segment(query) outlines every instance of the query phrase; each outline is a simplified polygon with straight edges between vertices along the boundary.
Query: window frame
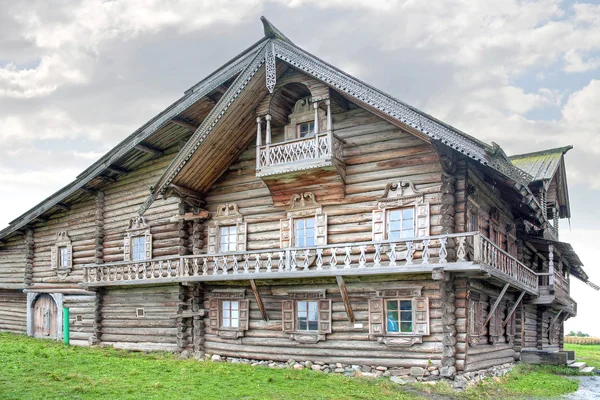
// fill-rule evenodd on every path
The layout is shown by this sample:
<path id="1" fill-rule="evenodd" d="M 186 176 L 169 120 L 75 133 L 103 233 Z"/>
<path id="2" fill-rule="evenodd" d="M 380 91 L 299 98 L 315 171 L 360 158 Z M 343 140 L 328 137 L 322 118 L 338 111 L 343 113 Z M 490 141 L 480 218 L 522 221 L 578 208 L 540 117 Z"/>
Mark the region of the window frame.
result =
<path id="1" fill-rule="evenodd" d="M 415 323 L 415 311 L 413 306 L 414 298 L 403 297 L 405 298 L 384 298 L 384 303 L 385 331 L 386 335 L 394 336 L 398 336 L 415 335 L 414 321 Z M 388 327 L 389 327 L 388 311 L 388 302 L 395 301 L 398 303 L 398 309 L 395 311 L 398 312 L 398 332 L 389 331 Z M 401 330 L 402 322 L 407 322 L 402 320 L 401 302 L 410 302 L 410 307 L 411 321 L 410 319 L 411 328 L 410 332 Z M 394 312 L 394 310 L 390 311 Z"/>
<path id="2" fill-rule="evenodd" d="M 416 206 L 409 206 L 407 207 L 389 208 L 385 210 L 385 240 L 396 241 L 400 241 L 405 239 L 412 238 L 416 237 Z M 392 213 L 398 211 L 400 212 L 400 229 L 401 230 L 392 232 L 400 232 L 400 237 L 396 239 L 390 239 L 391 225 L 390 218 Z M 412 213 L 412 228 L 411 228 L 413 235 L 404 237 L 402 232 L 410 230 L 408 229 L 404 229 L 403 225 L 404 221 L 404 211 L 409 211 L 409 209 Z"/>
<path id="3" fill-rule="evenodd" d="M 68 246 L 64 245 L 65 246 L 57 246 L 58 248 L 57 255 L 58 253 L 58 268 L 64 269 L 69 267 L 69 262 L 70 258 L 69 254 L 69 250 Z"/>
<path id="4" fill-rule="evenodd" d="M 316 134 L 315 129 L 315 123 L 314 118 L 313 120 L 309 120 L 301 122 L 296 123 L 296 138 L 300 139 L 301 138 L 305 138 L 313 136 Z M 303 136 L 302 133 L 302 126 L 304 126 L 305 125 L 309 126 L 307 131 Z M 311 126 L 312 124 L 312 128 L 311 130 Z"/>
<path id="5" fill-rule="evenodd" d="M 316 246 L 317 240 L 317 218 L 314 216 L 308 216 L 304 217 L 298 218 L 293 218 L 292 223 L 292 237 L 291 243 L 293 243 L 292 247 L 297 248 L 312 247 Z M 304 227 L 302 228 L 303 236 L 303 244 L 297 244 L 298 238 L 298 230 L 297 225 L 300 221 L 304 221 Z M 310 237 L 306 235 L 308 229 L 306 226 L 306 221 L 312 221 L 312 229 L 313 233 L 312 238 L 312 244 L 307 244 L 307 239 Z"/>
<path id="6" fill-rule="evenodd" d="M 142 234 L 140 235 L 132 235 L 130 238 L 131 243 L 130 248 L 130 260 L 135 262 L 139 262 L 147 260 L 146 247 L 146 239 L 147 241 L 146 235 Z M 143 258 L 136 258 L 136 248 L 142 252 Z M 141 238 L 142 240 L 141 251 L 138 245 L 140 244 L 136 245 L 136 241 L 140 240 Z"/>
<path id="7" fill-rule="evenodd" d="M 295 305 L 295 331 L 299 332 L 314 333 L 319 332 L 319 300 L 303 299 L 305 300 L 296 300 Z M 306 329 L 301 329 L 300 313 L 302 312 L 306 313 Z M 306 311 L 301 311 L 300 306 L 301 302 L 306 304 Z M 311 320 L 310 318 L 311 312 L 315 313 L 317 319 Z M 316 324 L 316 329 L 310 329 L 310 323 L 313 322 Z M 314 304 L 316 307 L 316 309 L 311 311 L 310 304 Z"/>
<path id="8" fill-rule="evenodd" d="M 137 262 L 141 262 L 152 259 L 153 253 L 152 240 L 152 236 L 149 225 L 143 215 L 130 219 L 129 226 L 126 230 L 125 239 L 124 237 L 123 253 L 124 261 Z M 136 260 L 133 259 L 134 249 L 134 238 L 138 237 L 144 237 L 144 259 Z"/>
<path id="9" fill-rule="evenodd" d="M 232 298 L 230 299 L 219 299 L 219 329 L 224 330 L 233 330 L 235 331 L 240 330 L 240 303 L 239 299 Z M 227 310 L 230 314 L 229 317 L 225 317 L 225 303 L 230 303 L 230 304 Z M 237 317 L 233 319 L 232 312 L 237 310 Z M 224 322 L 226 319 L 230 321 L 230 325 L 226 326 Z M 234 311 L 231 303 L 236 303 L 237 307 Z M 237 326 L 234 326 L 231 324 L 233 320 L 237 321 Z"/>
<path id="10" fill-rule="evenodd" d="M 233 203 L 227 203 L 218 205 L 216 212 L 208 223 L 208 235 L 207 254 L 233 253 L 246 251 L 247 245 L 247 224 L 244 220 L 243 215 L 239 212 L 237 204 Z M 236 235 L 235 250 L 221 251 L 221 228 L 236 226 Z"/>
<path id="11" fill-rule="evenodd" d="M 238 224 L 225 224 L 217 226 L 218 232 L 218 253 L 233 253 L 238 251 L 238 242 L 239 244 L 238 238 L 239 228 Z M 223 246 L 223 229 L 227 229 L 228 233 L 227 234 L 228 241 L 226 242 L 227 250 L 223 250 L 222 246 Z M 233 228 L 235 228 L 235 231 L 232 235 L 231 230 Z M 230 249 L 233 244 L 234 249 L 232 250 Z M 233 234 L 233 242 L 231 240 Z"/>

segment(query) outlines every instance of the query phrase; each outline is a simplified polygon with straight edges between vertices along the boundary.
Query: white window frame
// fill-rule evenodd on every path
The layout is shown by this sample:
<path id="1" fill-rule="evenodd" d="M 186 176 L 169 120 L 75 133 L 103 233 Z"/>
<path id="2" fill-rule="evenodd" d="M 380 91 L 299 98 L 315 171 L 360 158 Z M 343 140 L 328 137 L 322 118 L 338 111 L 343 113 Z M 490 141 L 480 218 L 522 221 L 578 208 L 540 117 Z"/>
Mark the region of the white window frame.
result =
<path id="1" fill-rule="evenodd" d="M 295 245 L 292 247 L 301 247 L 299 248 L 308 247 L 314 247 L 316 244 L 316 216 L 308 216 L 310 217 L 297 218 L 293 219 L 293 223 L 292 242 Z M 310 237 L 306 234 L 308 229 L 306 225 L 306 221 L 312 221 L 312 244 L 308 244 L 307 242 Z M 301 221 L 303 222 L 304 226 L 302 229 L 302 238 L 303 244 L 298 244 L 298 226 Z"/>
<path id="2" fill-rule="evenodd" d="M 235 299 L 222 299 L 219 306 L 220 308 L 220 315 L 221 319 L 220 324 L 221 329 L 239 329 L 240 321 L 240 304 L 239 300 Z M 235 308 L 233 306 L 235 302 Z M 235 311 L 235 317 L 233 316 Z"/>
<path id="3" fill-rule="evenodd" d="M 208 223 L 208 253 L 211 254 L 226 253 L 241 252 L 246 251 L 247 243 L 247 225 L 244 221 L 243 215 L 239 212 L 238 207 L 235 203 L 228 203 L 226 204 L 220 204 L 217 209 L 212 218 Z M 221 227 L 234 226 L 236 227 L 236 249 L 232 251 L 228 249 L 228 251 L 222 251 L 221 246 Z"/>
<path id="4" fill-rule="evenodd" d="M 300 247 L 312 247 L 323 246 L 327 244 L 327 214 L 323 212 L 320 204 L 316 202 L 314 194 L 310 192 L 293 195 L 290 201 L 290 206 L 288 209 L 286 218 L 280 220 L 280 248 L 296 248 L 296 221 L 300 219 L 314 218 L 314 244 L 310 246 L 305 245 Z"/>
<path id="5" fill-rule="evenodd" d="M 296 325 L 295 329 L 299 332 L 319 332 L 319 300 L 306 300 L 296 300 Z M 301 313 L 306 313 L 306 329 L 300 328 L 301 322 L 300 317 Z M 306 311 L 300 310 L 301 303 L 306 304 Z M 316 329 L 310 329 L 310 323 L 313 322 L 316 324 Z M 316 319 L 310 319 L 311 313 L 315 313 L 313 314 L 316 315 Z M 310 306 L 312 305 L 315 306 L 312 312 Z"/>
<path id="6" fill-rule="evenodd" d="M 386 240 L 400 240 L 408 238 L 416 237 L 416 210 L 414 206 L 409 207 L 405 207 L 388 209 L 385 210 L 386 218 L 386 227 L 385 236 Z M 392 231 L 395 232 L 399 232 L 401 237 L 392 239 L 391 236 L 391 226 L 392 224 L 390 220 L 391 216 L 395 211 L 400 213 L 400 230 L 398 231 Z M 412 221 L 412 225 L 410 229 L 404 229 L 404 211 L 411 211 Z M 404 235 L 404 231 L 412 231 L 412 235 Z"/>
<path id="7" fill-rule="evenodd" d="M 147 259 L 146 256 L 146 239 L 145 235 L 137 235 L 133 236 L 132 234 L 131 239 L 131 260 L 134 261 L 143 261 Z M 137 250 L 141 250 L 142 257 L 140 258 L 136 257 L 136 247 L 137 245 Z M 139 249 L 139 244 L 136 245 L 136 242 L 141 240 L 141 249 Z"/>
<path id="8" fill-rule="evenodd" d="M 415 310 L 414 309 L 414 298 L 384 298 L 384 315 L 386 320 L 385 325 L 385 330 L 387 335 L 410 335 L 414 333 Z M 398 310 L 395 310 L 398 314 L 398 331 L 391 331 L 387 328 L 389 328 L 389 321 L 388 312 L 394 312 L 394 310 L 391 311 L 388 308 L 388 302 L 393 301 L 398 302 Z M 411 319 L 410 317 L 411 330 L 409 331 L 402 331 L 402 322 L 408 322 L 402 320 L 401 302 L 406 301 L 410 303 L 410 311 Z"/>
<path id="9" fill-rule="evenodd" d="M 237 224 L 232 224 L 228 225 L 218 225 L 218 253 L 229 253 L 234 252 L 238 250 L 238 235 Z M 235 233 L 231 233 L 231 229 L 235 229 Z M 228 239 L 224 242 L 223 240 L 225 236 Z M 234 241 L 230 241 L 233 235 Z M 226 234 L 224 234 L 224 230 L 227 230 Z M 225 245 L 225 248 L 222 246 Z"/>
<path id="10" fill-rule="evenodd" d="M 67 231 L 58 231 L 56 237 L 56 242 L 51 248 L 51 268 L 55 271 L 58 278 L 61 279 L 66 279 L 73 267 L 73 255 L 72 242 Z M 66 262 L 63 263 L 63 259 L 62 249 L 65 249 Z"/>
<path id="11" fill-rule="evenodd" d="M 152 236 L 149 225 L 143 215 L 130 219 L 129 226 L 126 230 L 124 241 L 123 253 L 124 255 L 124 261 L 135 261 L 140 262 L 146 260 L 152 259 Z M 133 243 L 134 237 L 144 236 L 145 256 L 144 260 L 133 260 Z"/>

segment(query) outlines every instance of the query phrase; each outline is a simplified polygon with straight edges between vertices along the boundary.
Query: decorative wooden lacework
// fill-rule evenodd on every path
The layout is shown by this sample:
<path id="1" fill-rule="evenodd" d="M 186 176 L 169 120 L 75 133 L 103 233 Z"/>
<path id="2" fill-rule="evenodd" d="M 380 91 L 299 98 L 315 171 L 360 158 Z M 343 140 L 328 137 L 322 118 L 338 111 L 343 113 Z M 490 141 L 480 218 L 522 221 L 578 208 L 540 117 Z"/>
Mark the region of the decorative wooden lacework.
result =
<path id="1" fill-rule="evenodd" d="M 325 295 L 324 291 L 308 291 L 304 292 L 296 291 L 290 293 L 291 296 L 297 300 L 286 300 L 282 301 L 282 331 L 290 334 L 290 338 L 301 343 L 315 343 L 325 340 L 327 334 L 332 332 L 332 321 L 331 317 L 332 313 L 331 300 L 327 299 L 322 299 Z M 309 321 L 315 320 L 316 329 L 310 329 Z M 306 327 L 302 319 L 302 318 L 306 318 Z M 310 308 L 314 303 L 316 310 Z M 316 317 L 311 315 L 316 312 Z"/>
<path id="2" fill-rule="evenodd" d="M 211 292 L 209 299 L 209 309 L 208 320 L 209 328 L 219 336 L 228 339 L 236 339 L 243 336 L 245 331 L 248 330 L 249 312 L 249 300 L 245 299 L 245 289 L 224 289 Z"/>
<path id="3" fill-rule="evenodd" d="M 144 237 L 145 259 L 148 260 L 152 258 L 152 236 L 149 225 L 147 223 L 146 219 L 141 215 L 130 220 L 124 240 L 124 261 L 133 261 L 138 262 L 142 260 L 133 260 L 133 241 L 135 237 Z"/>
<path id="4" fill-rule="evenodd" d="M 369 327 L 370 339 L 378 341 L 392 347 L 398 346 L 399 347 L 410 346 L 416 343 L 422 343 L 422 337 L 430 334 L 429 321 L 429 298 L 421 296 L 422 287 L 403 287 L 405 288 L 389 289 L 376 292 L 377 298 L 369 299 Z M 388 310 L 386 306 L 389 302 L 403 305 L 406 301 L 410 301 L 410 308 L 406 308 L 403 314 L 399 306 L 397 311 Z M 410 321 L 410 328 L 408 332 L 404 329 L 392 329 L 403 320 L 407 325 Z M 410 311 L 409 319 L 405 314 Z M 397 312 L 396 318 L 393 317 L 394 312 Z"/>
<path id="5" fill-rule="evenodd" d="M 247 233 L 247 224 L 243 220 L 243 215 L 239 213 L 237 205 L 233 203 L 219 205 L 215 215 L 212 220 L 208 222 L 208 253 L 213 254 L 227 252 L 229 251 L 220 248 L 219 244 L 221 243 L 220 233 L 220 227 L 229 226 L 235 226 L 236 244 L 236 251 L 246 251 Z"/>
<path id="6" fill-rule="evenodd" d="M 417 190 L 411 181 L 406 180 L 387 184 L 382 198 L 378 199 L 378 209 L 373 211 L 372 234 L 373 241 L 377 241 L 390 240 L 387 236 L 387 225 L 388 221 L 387 214 L 390 210 L 410 207 L 414 207 L 414 227 L 415 237 L 424 237 L 429 236 L 430 227 L 429 212 L 429 203 L 424 202 L 424 194 Z"/>
<path id="7" fill-rule="evenodd" d="M 272 94 L 276 83 L 277 74 L 276 69 L 276 60 L 274 52 L 273 44 L 272 42 L 265 45 L 265 58 L 266 80 L 266 86 L 270 94 Z"/>
<path id="8" fill-rule="evenodd" d="M 290 202 L 290 206 L 287 212 L 287 218 L 280 220 L 280 244 L 281 248 L 285 248 L 294 247 L 294 220 L 310 217 L 314 217 L 314 242 L 316 246 L 322 246 L 327 244 L 327 214 L 323 213 L 321 205 L 317 203 L 313 193 L 307 192 L 305 193 L 293 195 Z"/>
<path id="9" fill-rule="evenodd" d="M 51 268 L 55 271 L 58 278 L 61 279 L 65 279 L 71 271 L 73 266 L 72 253 L 72 242 L 67 232 L 68 231 L 58 231 L 56 237 L 56 241 L 54 245 L 51 249 Z"/>

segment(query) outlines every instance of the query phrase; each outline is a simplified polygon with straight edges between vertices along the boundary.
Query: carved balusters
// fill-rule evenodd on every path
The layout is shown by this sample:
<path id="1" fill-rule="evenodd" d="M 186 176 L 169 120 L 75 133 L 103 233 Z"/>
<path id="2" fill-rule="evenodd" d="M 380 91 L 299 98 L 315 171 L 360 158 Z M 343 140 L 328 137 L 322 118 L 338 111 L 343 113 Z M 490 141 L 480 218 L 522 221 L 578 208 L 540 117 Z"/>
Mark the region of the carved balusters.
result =
<path id="1" fill-rule="evenodd" d="M 430 252 L 429 248 L 430 240 L 431 239 L 424 239 L 423 242 L 424 247 L 422 255 L 422 264 L 429 264 Z"/>
<path id="2" fill-rule="evenodd" d="M 337 263 L 337 248 L 333 247 L 332 249 L 331 247 L 331 255 L 329 265 L 330 263 L 330 269 L 336 269 Z"/>
<path id="3" fill-rule="evenodd" d="M 412 241 L 407 241 L 406 244 L 407 248 L 407 252 L 405 265 L 412 265 L 413 263 L 413 251 L 414 245 Z"/>
<path id="4" fill-rule="evenodd" d="M 448 253 L 447 252 L 446 246 L 447 242 L 447 238 L 441 238 L 440 241 L 439 261 L 439 263 L 445 263 L 447 262 L 447 258 L 446 258 Z"/>
<path id="5" fill-rule="evenodd" d="M 283 272 L 285 269 L 285 252 L 283 251 L 279 251 L 278 254 L 279 254 L 278 267 L 278 272 Z"/>
<path id="6" fill-rule="evenodd" d="M 323 257 L 322 259 L 323 253 L 323 249 L 321 248 L 317 248 L 316 251 L 316 262 L 317 270 L 323 270 Z"/>
<path id="7" fill-rule="evenodd" d="M 389 267 L 395 267 L 396 265 L 396 257 L 397 259 L 396 250 L 396 244 L 394 243 L 390 243 L 389 263 Z"/>
<path id="8" fill-rule="evenodd" d="M 462 262 L 466 261 L 466 238 L 462 236 L 458 238 L 457 261 L 458 262 Z"/>
<path id="9" fill-rule="evenodd" d="M 290 262 L 290 271 L 296 271 L 296 264 L 297 266 L 296 255 L 297 251 L 295 250 L 291 250 L 290 253 L 289 264 Z"/>
<path id="10" fill-rule="evenodd" d="M 359 246 L 360 253 L 359 257 L 359 261 L 358 268 L 364 268 L 366 265 L 366 246 L 364 245 L 360 245 L 362 246 Z"/>
<path id="11" fill-rule="evenodd" d="M 258 253 L 254 255 L 255 259 L 255 266 L 254 271 L 255 273 L 259 273 L 260 272 L 261 264 L 261 260 L 260 253 L 259 255 Z"/>
<path id="12" fill-rule="evenodd" d="M 249 255 L 247 254 L 244 255 L 244 259 L 243 270 L 245 274 L 246 272 L 246 274 L 250 272 L 249 269 L 250 271 L 249 259 Z"/>
<path id="13" fill-rule="evenodd" d="M 234 274 L 238 274 L 239 272 L 239 268 L 237 256 L 233 255 L 232 258 L 233 258 L 232 263 L 232 273 Z"/>
<path id="14" fill-rule="evenodd" d="M 373 267 L 376 268 L 380 267 L 381 266 L 380 261 L 381 263 L 381 255 L 380 253 L 381 249 L 381 245 L 379 244 L 375 244 L 375 252 L 373 260 Z"/>
<path id="15" fill-rule="evenodd" d="M 272 272 L 272 258 L 273 254 L 271 253 L 267 253 L 266 270 L 267 274 L 268 273 Z"/>
<path id="16" fill-rule="evenodd" d="M 344 265 L 344 269 L 350 269 L 351 267 L 352 258 L 351 257 L 351 247 L 346 245 L 345 250 Z"/>
<path id="17" fill-rule="evenodd" d="M 303 271 L 309 271 L 309 265 L 310 251 L 309 249 L 305 249 L 304 251 L 303 264 Z"/>

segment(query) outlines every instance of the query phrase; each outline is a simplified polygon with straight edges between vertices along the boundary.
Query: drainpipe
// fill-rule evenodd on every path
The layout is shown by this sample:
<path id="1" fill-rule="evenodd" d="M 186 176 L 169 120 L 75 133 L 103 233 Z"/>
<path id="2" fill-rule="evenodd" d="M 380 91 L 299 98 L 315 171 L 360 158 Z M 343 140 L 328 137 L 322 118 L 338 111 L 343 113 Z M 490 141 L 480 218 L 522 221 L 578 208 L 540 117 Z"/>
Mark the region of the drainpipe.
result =
<path id="1" fill-rule="evenodd" d="M 65 307 L 63 307 L 63 338 L 65 346 L 70 344 L 70 323 L 69 308 Z"/>

